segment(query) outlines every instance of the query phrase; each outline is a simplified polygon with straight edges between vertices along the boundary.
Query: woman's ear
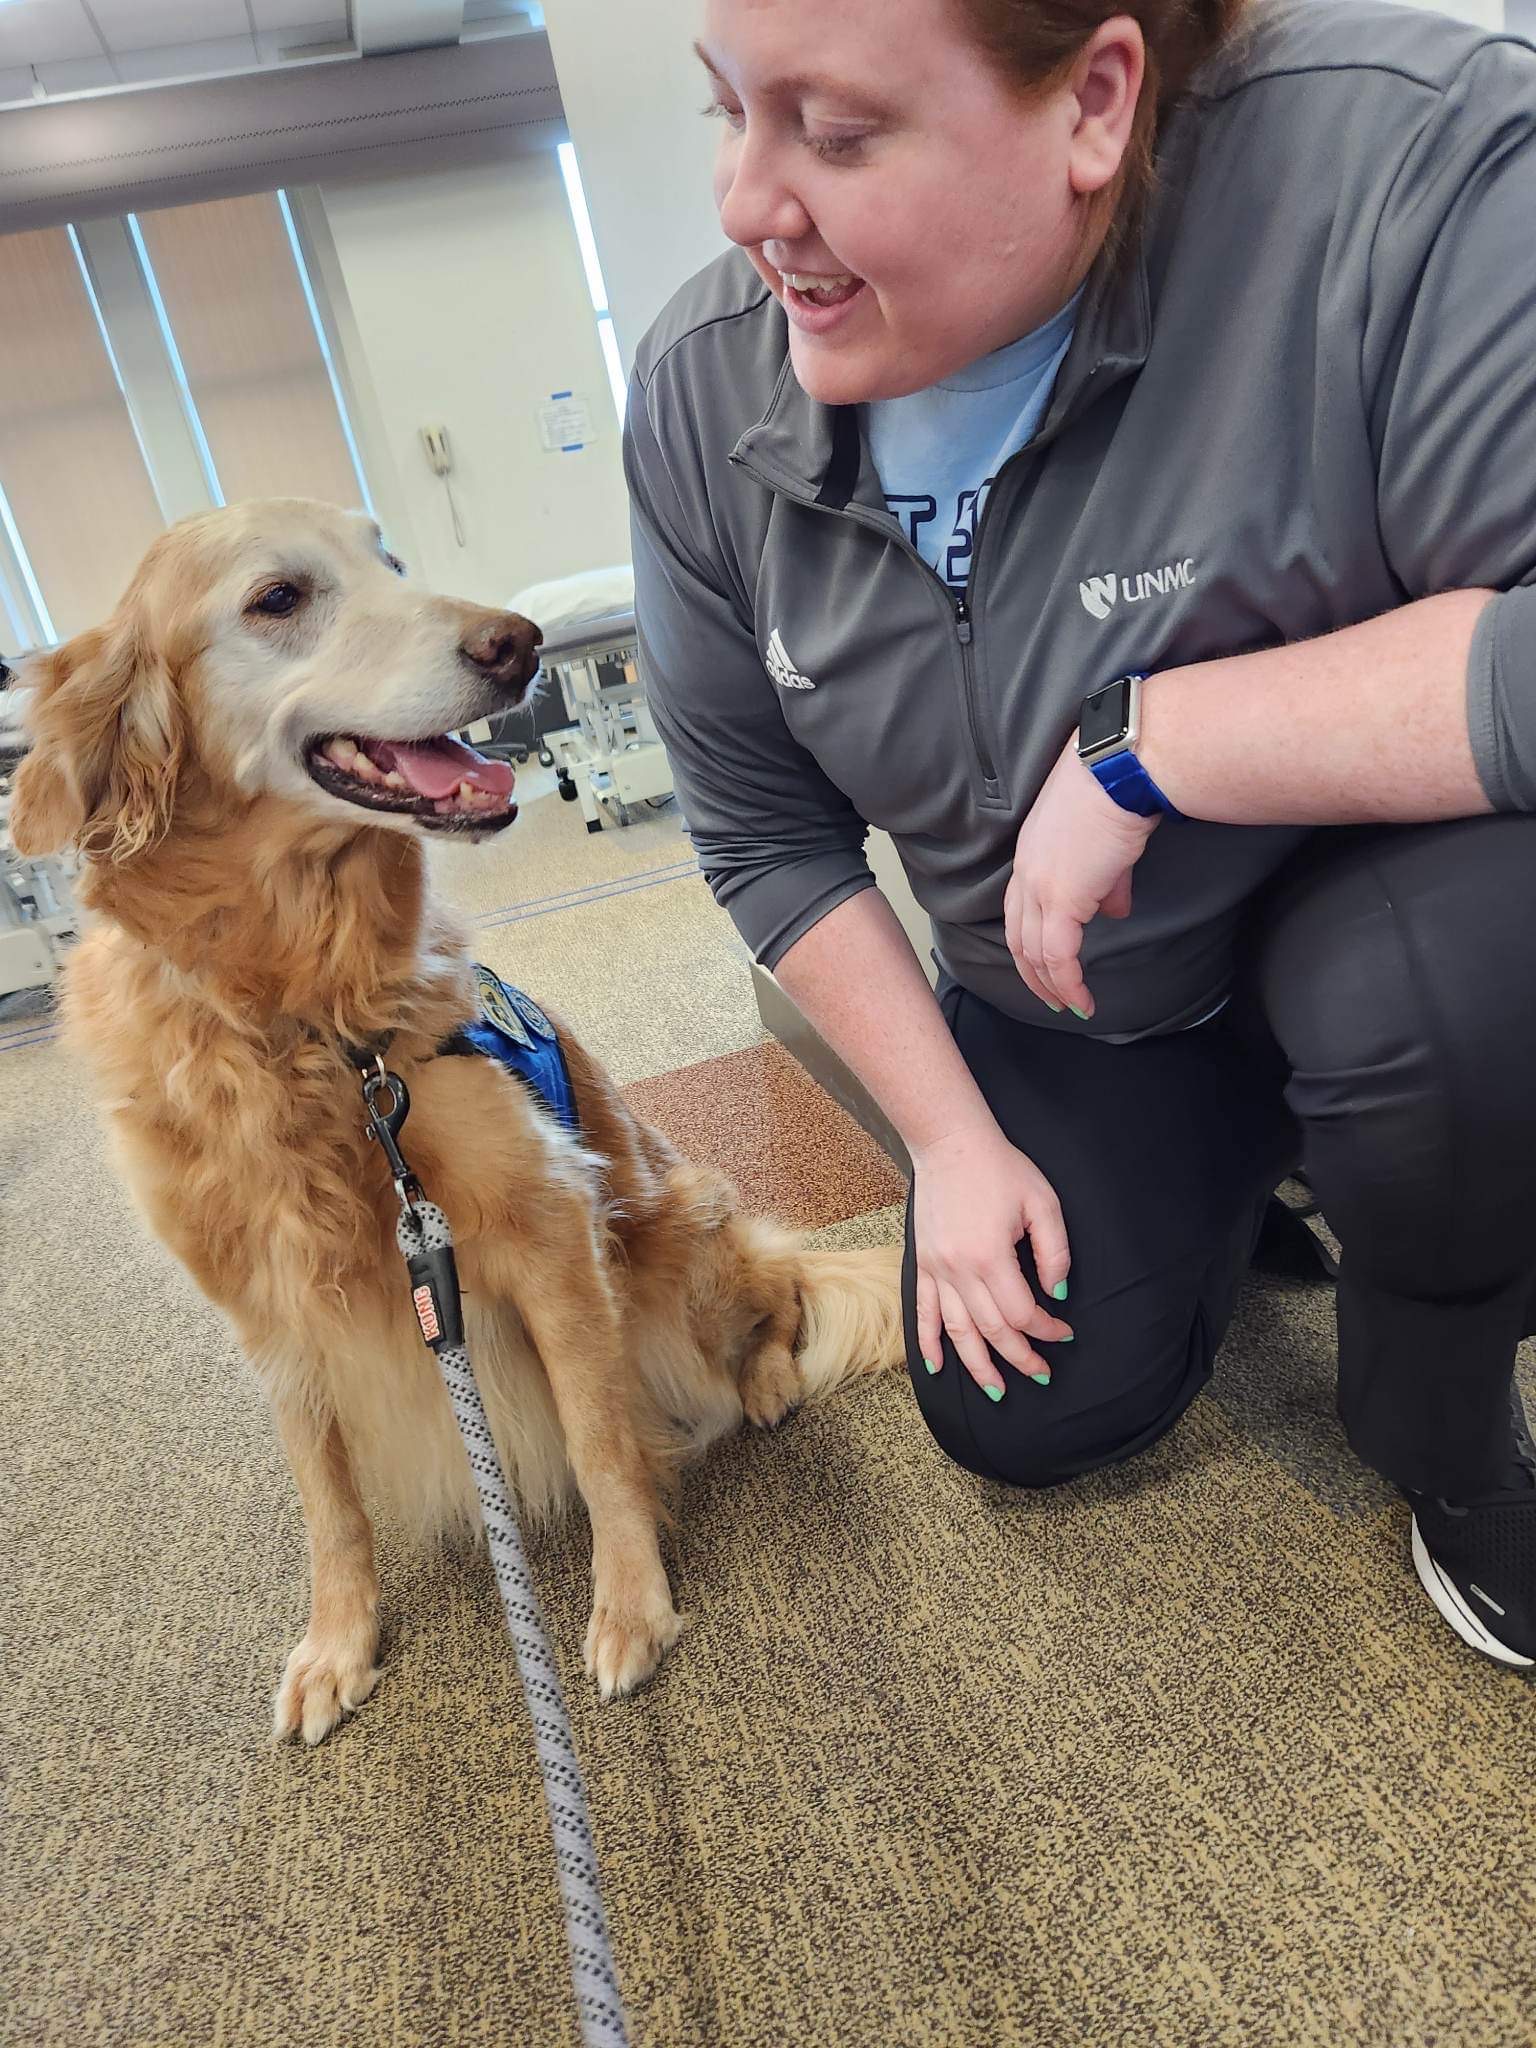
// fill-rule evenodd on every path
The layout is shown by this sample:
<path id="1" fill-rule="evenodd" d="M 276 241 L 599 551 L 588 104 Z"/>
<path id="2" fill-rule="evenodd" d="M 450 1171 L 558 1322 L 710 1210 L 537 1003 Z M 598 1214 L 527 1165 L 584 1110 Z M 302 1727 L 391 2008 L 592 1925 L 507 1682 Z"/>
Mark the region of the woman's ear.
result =
<path id="1" fill-rule="evenodd" d="M 121 864 L 156 843 L 167 831 L 185 749 L 185 719 L 171 674 L 131 620 L 119 619 L 80 635 L 41 661 L 22 680 L 35 688 L 27 719 L 33 743 L 17 775 L 10 824 L 13 841 L 21 853 L 36 856 L 76 845 L 91 858 Z"/>
<path id="2" fill-rule="evenodd" d="M 1120 172 L 1133 140 L 1138 103 L 1146 76 L 1146 52 L 1139 24 L 1129 16 L 1117 16 L 1099 26 L 1078 57 L 1071 82 L 1078 113 L 1070 147 L 1069 174 L 1074 192 L 1082 198 L 1110 189 Z"/>

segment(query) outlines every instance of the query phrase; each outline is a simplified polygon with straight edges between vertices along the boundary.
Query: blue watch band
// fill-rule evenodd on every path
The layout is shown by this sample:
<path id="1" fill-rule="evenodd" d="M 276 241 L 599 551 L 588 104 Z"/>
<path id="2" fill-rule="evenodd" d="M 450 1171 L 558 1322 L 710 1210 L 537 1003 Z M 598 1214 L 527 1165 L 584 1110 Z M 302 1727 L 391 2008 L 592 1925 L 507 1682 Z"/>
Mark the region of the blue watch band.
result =
<path id="1" fill-rule="evenodd" d="M 1123 808 L 1143 817 L 1162 816 L 1177 818 L 1183 816 L 1157 786 L 1134 753 L 1127 749 L 1088 763 L 1091 772 L 1108 795 Z"/>

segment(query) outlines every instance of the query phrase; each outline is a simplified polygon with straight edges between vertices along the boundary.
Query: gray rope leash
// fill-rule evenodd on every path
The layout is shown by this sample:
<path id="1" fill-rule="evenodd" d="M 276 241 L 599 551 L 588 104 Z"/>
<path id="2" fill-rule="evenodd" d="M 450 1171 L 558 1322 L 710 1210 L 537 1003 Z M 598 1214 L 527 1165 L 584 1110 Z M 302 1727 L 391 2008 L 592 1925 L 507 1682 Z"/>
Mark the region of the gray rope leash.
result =
<path id="1" fill-rule="evenodd" d="M 348 1055 L 361 1074 L 371 1133 L 386 1150 L 400 1203 L 396 1238 L 409 1271 L 413 1305 L 425 1340 L 437 1358 L 472 1472 L 532 1727 L 551 1827 L 583 2048 L 629 2048 L 626 2023 L 601 1894 L 585 1789 L 559 1679 L 526 1560 L 516 1508 L 497 1453 L 464 1339 L 462 1313 L 450 1226 L 441 1208 L 426 1201 L 399 1148 L 398 1135 L 410 1107 L 404 1082 L 384 1069 L 382 1060 L 348 1047 Z M 382 1109 L 379 1097 L 388 1094 L 391 1107 Z"/>
<path id="2" fill-rule="evenodd" d="M 550 1817 L 583 2042 L 590 2048 L 628 2048 L 625 2020 L 607 1929 L 584 1786 L 557 1671 L 524 1555 L 520 1529 L 465 1344 L 442 1347 L 436 1355 L 471 1467 L 534 1734 Z M 418 1196 L 399 1218 L 396 1237 L 408 1262 L 428 1252 L 452 1251 L 452 1235 L 442 1209 Z"/>

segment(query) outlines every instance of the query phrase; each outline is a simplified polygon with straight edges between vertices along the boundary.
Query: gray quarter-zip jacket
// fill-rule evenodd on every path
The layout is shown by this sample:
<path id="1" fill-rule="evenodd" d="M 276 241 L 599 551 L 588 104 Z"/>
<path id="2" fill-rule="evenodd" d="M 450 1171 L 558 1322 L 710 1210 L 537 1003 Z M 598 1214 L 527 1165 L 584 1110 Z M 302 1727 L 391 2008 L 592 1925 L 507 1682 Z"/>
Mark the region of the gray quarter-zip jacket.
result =
<path id="1" fill-rule="evenodd" d="M 1492 586 L 1466 682 L 1470 733 L 1480 776 L 1496 808 L 1536 810 L 1536 49 L 1382 0 L 1286 0 L 1264 6 L 1165 119 L 1156 195 L 1135 248 L 1093 277 L 1040 431 L 997 475 L 960 601 L 921 560 L 885 508 L 857 409 L 811 402 L 791 373 L 784 314 L 740 252 L 730 252 L 682 288 L 639 349 L 625 430 L 645 682 L 704 872 L 754 952 L 770 968 L 821 916 L 872 881 L 862 851 L 867 822 L 891 833 L 948 972 L 994 1005 L 1046 1027 L 1083 1030 L 1031 998 L 1005 949 L 1002 909 L 1017 829 L 1094 688 L 1131 669 L 1156 670 L 1305 639 L 1451 588 Z M 1177 1030 L 1221 1002 L 1242 906 L 1305 831 L 1167 820 L 1136 867 L 1133 916 L 1089 926 L 1083 956 L 1100 1036 Z"/>

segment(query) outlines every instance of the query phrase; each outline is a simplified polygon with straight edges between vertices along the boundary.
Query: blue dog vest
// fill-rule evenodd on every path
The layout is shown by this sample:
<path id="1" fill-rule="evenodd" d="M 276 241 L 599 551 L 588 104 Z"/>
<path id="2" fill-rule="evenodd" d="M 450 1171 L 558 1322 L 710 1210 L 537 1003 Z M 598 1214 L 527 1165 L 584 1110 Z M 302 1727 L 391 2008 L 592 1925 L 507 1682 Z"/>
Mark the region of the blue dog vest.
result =
<path id="1" fill-rule="evenodd" d="M 483 1055 L 493 1058 L 521 1080 L 567 1130 L 579 1135 L 579 1120 L 568 1068 L 555 1030 L 538 1006 L 523 992 L 508 985 L 486 967 L 477 963 L 473 968 L 479 1015 L 444 1040 L 438 1050 L 444 1055 Z"/>

